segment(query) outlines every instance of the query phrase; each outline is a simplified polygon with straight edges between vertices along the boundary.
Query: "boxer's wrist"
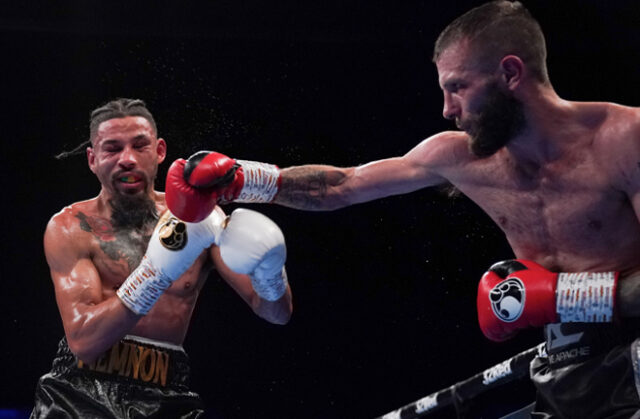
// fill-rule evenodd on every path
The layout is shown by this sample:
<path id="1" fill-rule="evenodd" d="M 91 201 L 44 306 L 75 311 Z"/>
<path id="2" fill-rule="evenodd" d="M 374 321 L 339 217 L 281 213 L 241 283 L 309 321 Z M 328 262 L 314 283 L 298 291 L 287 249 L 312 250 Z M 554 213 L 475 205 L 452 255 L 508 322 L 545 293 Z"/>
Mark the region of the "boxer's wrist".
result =
<path id="1" fill-rule="evenodd" d="M 273 276 L 263 276 L 258 273 L 250 274 L 252 286 L 257 295 L 263 299 L 269 301 L 276 301 L 282 297 L 286 292 L 288 281 L 285 267 L 283 266 L 280 272 Z"/>
<path id="2" fill-rule="evenodd" d="M 600 323 L 613 321 L 615 313 L 615 299 L 618 276 L 618 272 L 581 272 L 577 273 L 559 273 L 556 288 L 556 311 L 560 322 L 577 322 Z"/>
<path id="3" fill-rule="evenodd" d="M 275 165 L 252 161 L 240 160 L 236 160 L 242 169 L 244 180 L 242 187 L 235 201 L 242 203 L 269 203 L 273 200 L 279 189 L 281 181 L 279 168 Z"/>
<path id="4" fill-rule="evenodd" d="M 116 293 L 119 298 L 126 307 L 138 315 L 146 315 L 165 290 L 171 285 L 172 281 L 169 277 L 163 274 L 161 270 L 157 269 L 146 255 L 145 255 L 139 265 L 118 289 Z"/>

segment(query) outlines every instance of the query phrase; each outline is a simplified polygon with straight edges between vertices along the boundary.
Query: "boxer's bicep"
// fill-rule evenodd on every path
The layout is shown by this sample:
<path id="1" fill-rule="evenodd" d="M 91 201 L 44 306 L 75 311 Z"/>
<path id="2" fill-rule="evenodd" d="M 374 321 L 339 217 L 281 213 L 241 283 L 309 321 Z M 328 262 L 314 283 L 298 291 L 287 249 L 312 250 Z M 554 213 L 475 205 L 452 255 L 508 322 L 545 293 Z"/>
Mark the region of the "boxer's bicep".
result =
<path id="1" fill-rule="evenodd" d="M 100 302 L 102 298 L 102 287 L 100 277 L 95 266 L 86 253 L 80 246 L 81 242 L 69 229 L 52 220 L 47 228 L 44 240 L 45 254 L 49 266 L 57 303 L 62 318 L 65 331 L 69 331 L 84 320 L 86 309 Z"/>

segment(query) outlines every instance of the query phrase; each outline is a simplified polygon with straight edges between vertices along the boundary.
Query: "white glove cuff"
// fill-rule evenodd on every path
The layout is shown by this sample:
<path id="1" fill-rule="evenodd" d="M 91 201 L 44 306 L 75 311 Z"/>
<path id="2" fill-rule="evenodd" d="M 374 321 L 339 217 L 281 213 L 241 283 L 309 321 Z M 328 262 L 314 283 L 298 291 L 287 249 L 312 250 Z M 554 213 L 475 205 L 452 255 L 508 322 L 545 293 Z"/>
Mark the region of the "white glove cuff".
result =
<path id="1" fill-rule="evenodd" d="M 139 265 L 129 276 L 117 291 L 117 295 L 121 300 L 125 306 L 138 315 L 146 315 L 161 295 L 171 284 L 171 279 L 163 274 L 160 270 L 156 269 L 146 255 L 145 255 Z"/>
<path id="2" fill-rule="evenodd" d="M 244 184 L 238 198 L 234 202 L 247 203 L 268 203 L 272 201 L 278 190 L 278 183 L 280 172 L 277 166 L 269 164 L 252 161 L 240 160 L 236 162 L 241 165 L 244 173 Z"/>
<path id="3" fill-rule="evenodd" d="M 579 273 L 559 273 L 556 292 L 556 309 L 561 322 L 611 322 L 613 318 L 613 310 L 617 277 L 617 272 L 604 272 L 600 273 L 586 272 Z"/>
<path id="4" fill-rule="evenodd" d="M 271 278 L 258 277 L 253 274 L 250 275 L 252 285 L 256 293 L 263 299 L 269 301 L 275 301 L 281 298 L 286 291 L 288 281 L 285 267 L 283 266 L 279 275 Z"/>

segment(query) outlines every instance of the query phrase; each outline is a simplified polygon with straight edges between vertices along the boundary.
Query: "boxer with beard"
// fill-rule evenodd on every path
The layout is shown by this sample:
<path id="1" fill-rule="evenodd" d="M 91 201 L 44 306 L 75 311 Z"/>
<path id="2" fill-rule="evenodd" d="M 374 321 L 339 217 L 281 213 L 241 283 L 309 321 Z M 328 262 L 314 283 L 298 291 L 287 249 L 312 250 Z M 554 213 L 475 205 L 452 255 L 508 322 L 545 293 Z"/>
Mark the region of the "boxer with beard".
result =
<path id="1" fill-rule="evenodd" d="M 635 320 L 640 311 L 640 109 L 607 102 L 575 102 L 560 98 L 550 82 L 546 65 L 546 45 L 540 25 L 520 2 L 492 1 L 469 11 L 445 27 L 435 44 L 433 57 L 444 98 L 443 117 L 454 121 L 462 131 L 448 131 L 429 136 L 406 154 L 347 168 L 324 165 L 304 165 L 281 169 L 274 165 L 234 159 L 210 150 L 173 163 L 168 175 L 189 199 L 167 202 L 172 211 L 187 220 L 200 220 L 209 213 L 201 209 L 228 201 L 273 203 L 306 210 L 329 210 L 449 183 L 480 206 L 503 231 L 518 261 L 498 263 L 481 280 L 478 296 L 478 313 L 482 331 L 489 339 L 501 341 L 512 337 L 521 327 L 545 327 L 549 357 L 538 357 L 530 370 L 539 395 L 533 416 L 573 418 L 640 417 L 640 328 Z M 199 202 L 197 213 L 184 203 Z"/>
<path id="2" fill-rule="evenodd" d="M 186 223 L 167 211 L 166 200 L 171 196 L 153 189 L 158 166 L 166 157 L 166 141 L 158 136 L 154 118 L 141 100 L 116 99 L 92 112 L 89 145 L 86 150 L 89 167 L 99 180 L 101 188 L 97 197 L 71 204 L 52 217 L 45 231 L 44 246 L 65 334 L 58 347 L 51 371 L 38 381 L 32 418 L 76 417 L 81 418 L 202 418 L 204 409 L 201 399 L 189 386 L 190 366 L 182 346 L 199 293 L 212 269 L 216 269 L 220 275 L 257 315 L 274 324 L 287 324 L 292 312 L 291 295 L 284 268 L 286 249 L 282 233 L 270 219 L 253 211 L 237 209 L 227 218 L 218 206 L 198 223 Z"/>

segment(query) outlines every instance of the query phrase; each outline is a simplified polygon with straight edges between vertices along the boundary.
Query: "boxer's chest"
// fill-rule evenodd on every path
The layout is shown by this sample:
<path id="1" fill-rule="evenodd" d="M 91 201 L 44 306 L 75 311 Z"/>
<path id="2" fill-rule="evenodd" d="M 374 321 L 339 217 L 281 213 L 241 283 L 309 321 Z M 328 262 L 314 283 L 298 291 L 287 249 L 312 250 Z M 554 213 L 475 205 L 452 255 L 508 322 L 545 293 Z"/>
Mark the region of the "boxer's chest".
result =
<path id="1" fill-rule="evenodd" d="M 517 255 L 537 259 L 551 258 L 550 263 L 562 266 L 573 263 L 580 266 L 594 263 L 603 258 L 617 264 L 632 264 L 640 250 L 640 225 L 633 209 L 624 193 L 613 188 L 606 172 L 589 161 L 580 160 L 572 162 L 560 162 L 542 169 L 531 176 L 498 169 L 491 176 L 483 177 L 476 185 L 468 184 L 460 188 L 482 208 L 503 230 Z"/>
<path id="2" fill-rule="evenodd" d="M 109 295 L 111 291 L 116 291 L 138 265 L 144 256 L 152 232 L 124 231 L 116 233 L 112 239 L 106 237 L 96 238 L 93 256 L 93 262 L 100 275 L 105 294 Z M 166 293 L 178 296 L 190 294 L 197 290 L 199 282 L 204 280 L 201 274 L 203 265 L 206 261 L 206 256 L 204 252 L 187 271 L 178 279 L 174 281 Z"/>
<path id="3" fill-rule="evenodd" d="M 121 229 L 115 228 L 109 219 L 90 215 L 80 214 L 78 217 L 81 229 L 93 236 L 91 255 L 91 259 L 99 274 L 105 288 L 117 289 L 142 259 L 146 250 L 152 232 L 151 228 L 141 229 Z"/>

